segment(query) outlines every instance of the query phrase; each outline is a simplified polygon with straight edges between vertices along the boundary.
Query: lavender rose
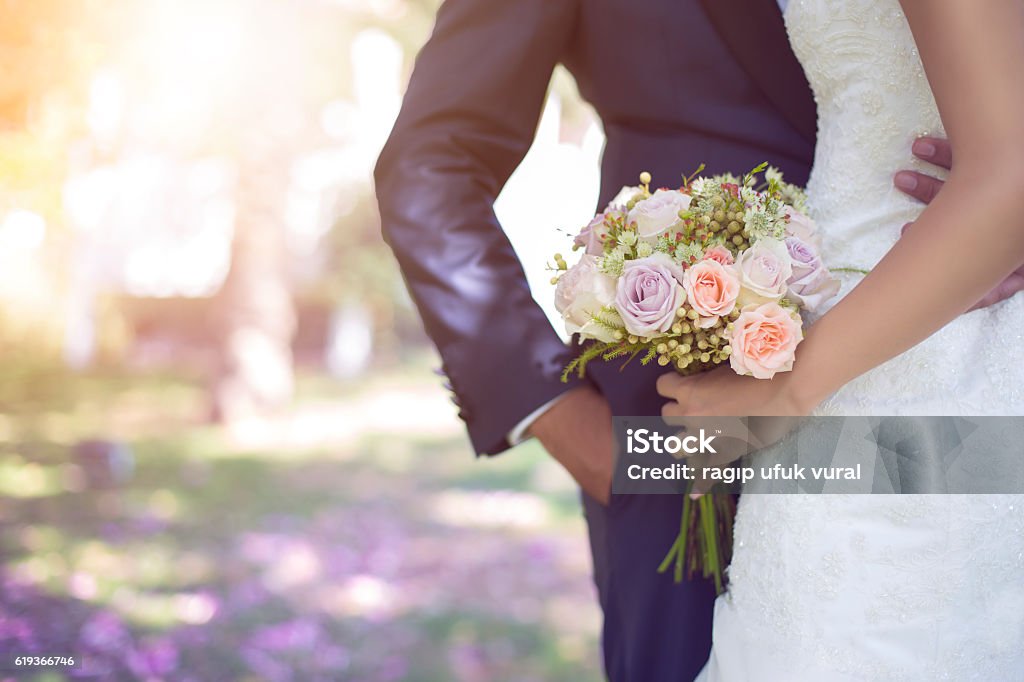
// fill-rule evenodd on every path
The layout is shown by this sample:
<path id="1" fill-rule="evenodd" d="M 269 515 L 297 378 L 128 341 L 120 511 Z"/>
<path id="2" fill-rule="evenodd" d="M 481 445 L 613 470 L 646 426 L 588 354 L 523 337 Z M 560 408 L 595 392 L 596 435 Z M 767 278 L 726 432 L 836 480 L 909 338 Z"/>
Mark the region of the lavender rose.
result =
<path id="1" fill-rule="evenodd" d="M 615 306 L 628 332 L 641 337 L 650 337 L 669 330 L 676 319 L 676 311 L 685 302 L 686 296 L 681 284 L 682 268 L 664 253 L 656 253 L 651 256 L 626 262 L 617 284 Z"/>
<path id="2" fill-rule="evenodd" d="M 831 276 L 814 247 L 799 238 L 791 236 L 786 238 L 785 243 L 792 262 L 792 275 L 788 281 L 789 292 L 787 296 L 811 312 L 816 312 L 825 302 L 836 295 L 840 287 L 840 281 Z"/>
<path id="3" fill-rule="evenodd" d="M 585 249 L 585 253 L 596 256 L 601 256 L 604 252 L 604 238 L 607 234 L 608 229 L 605 223 L 607 218 L 624 218 L 623 212 L 616 209 L 610 209 L 605 212 L 597 215 L 574 239 L 574 245 Z"/>
<path id="4" fill-rule="evenodd" d="M 793 236 L 810 245 L 817 249 L 821 249 L 821 238 L 816 225 L 814 221 L 805 215 L 792 208 L 786 208 L 786 214 L 788 219 L 785 230 L 787 236 Z"/>

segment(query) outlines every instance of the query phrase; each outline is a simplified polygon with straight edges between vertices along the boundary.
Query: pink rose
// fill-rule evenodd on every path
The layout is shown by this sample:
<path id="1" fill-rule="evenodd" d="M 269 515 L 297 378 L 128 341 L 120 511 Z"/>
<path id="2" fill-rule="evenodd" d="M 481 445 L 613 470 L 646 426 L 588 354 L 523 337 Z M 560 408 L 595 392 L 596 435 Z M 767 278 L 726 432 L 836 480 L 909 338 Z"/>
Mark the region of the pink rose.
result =
<path id="1" fill-rule="evenodd" d="M 790 207 L 785 211 L 788 218 L 786 229 L 786 235 L 796 237 L 802 241 L 813 246 L 817 249 L 821 249 L 821 239 L 814 221 L 805 215 Z"/>
<path id="2" fill-rule="evenodd" d="M 786 245 L 780 241 L 768 238 L 761 238 L 739 256 L 736 263 L 741 282 L 741 306 L 750 303 L 761 303 L 782 298 L 787 290 L 787 282 L 792 275 L 791 261 Z"/>
<path id="3" fill-rule="evenodd" d="M 739 375 L 751 375 L 759 379 L 770 379 L 778 371 L 791 371 L 795 355 L 795 350 L 802 337 L 802 326 L 800 321 L 776 303 L 771 302 L 745 307 L 735 322 L 730 338 L 731 353 L 730 362 L 732 369 Z"/>
<path id="4" fill-rule="evenodd" d="M 703 257 L 704 260 L 710 260 L 718 262 L 724 266 L 728 266 L 733 264 L 735 260 L 731 252 L 725 247 L 721 245 L 716 245 L 706 250 Z"/>
<path id="5" fill-rule="evenodd" d="M 786 238 L 785 242 L 792 261 L 792 275 L 788 281 L 788 297 L 809 311 L 815 312 L 827 301 L 838 293 L 840 286 L 839 280 L 832 277 L 813 247 L 800 239 L 792 236 Z"/>
<path id="6" fill-rule="evenodd" d="M 643 337 L 650 337 L 670 329 L 676 318 L 676 311 L 685 301 L 685 293 L 679 281 L 682 276 L 682 268 L 664 253 L 656 253 L 649 257 L 626 262 L 617 284 L 615 306 L 628 332 Z"/>
<path id="7" fill-rule="evenodd" d="M 603 255 L 604 251 L 603 240 L 603 236 L 607 234 L 607 229 L 605 225 L 606 213 L 601 213 L 596 216 L 588 225 L 584 227 L 574 240 L 574 244 L 579 247 L 584 248 L 586 254 L 597 256 Z"/>
<path id="8" fill-rule="evenodd" d="M 740 284 L 736 275 L 716 260 L 705 259 L 696 263 L 686 270 L 683 279 L 683 286 L 690 304 L 700 316 L 698 327 L 707 328 L 715 325 L 721 316 L 727 315 L 734 309 L 740 290 Z"/>

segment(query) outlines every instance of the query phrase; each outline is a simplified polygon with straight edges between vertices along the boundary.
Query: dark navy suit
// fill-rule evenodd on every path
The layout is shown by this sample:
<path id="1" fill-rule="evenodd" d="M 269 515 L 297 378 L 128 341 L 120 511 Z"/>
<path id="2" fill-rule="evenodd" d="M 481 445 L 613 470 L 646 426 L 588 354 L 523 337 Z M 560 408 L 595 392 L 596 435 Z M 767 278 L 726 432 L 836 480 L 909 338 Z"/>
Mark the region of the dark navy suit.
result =
<path id="1" fill-rule="evenodd" d="M 815 108 L 801 69 L 789 49 L 779 9 L 772 0 L 447 0 L 439 11 L 433 35 L 419 54 L 399 118 L 374 172 L 384 231 L 439 354 L 477 454 L 496 454 L 506 449 L 509 430 L 537 407 L 572 387 L 558 380 L 570 353 L 532 298 L 518 260 L 493 213 L 493 201 L 530 146 L 554 65 L 564 62 L 603 122 L 607 143 L 602 162 L 601 206 L 625 184 L 635 184 L 639 170 L 650 170 L 657 183 L 671 184 L 704 161 L 708 172 L 742 172 L 766 160 L 782 168 L 790 181 L 804 183 L 811 163 L 815 133 Z M 677 496 L 614 496 L 608 509 L 585 498 L 598 589 L 606 620 L 603 639 L 606 670 L 612 681 L 690 680 L 701 667 L 709 651 L 713 589 L 701 580 L 678 585 L 654 571 L 677 533 L 681 501 Z M 608 399 L 615 415 L 659 414 L 662 402 L 653 388 L 661 369 L 593 364 L 588 378 Z"/>

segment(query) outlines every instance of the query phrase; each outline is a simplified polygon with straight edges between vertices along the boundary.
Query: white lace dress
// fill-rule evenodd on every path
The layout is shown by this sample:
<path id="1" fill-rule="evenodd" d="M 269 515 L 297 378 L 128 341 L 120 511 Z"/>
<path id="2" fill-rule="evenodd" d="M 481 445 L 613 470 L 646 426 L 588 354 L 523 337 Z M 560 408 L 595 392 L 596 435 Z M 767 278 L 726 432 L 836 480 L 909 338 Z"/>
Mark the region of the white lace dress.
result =
<path id="1" fill-rule="evenodd" d="M 1024 497 L 947 495 L 747 495 L 742 497 L 735 529 L 735 554 L 730 571 L 730 589 L 716 604 L 713 652 L 700 680 L 707 682 L 962 680 L 1024 681 Z M 910 31 L 897 0 L 790 0 L 785 16 L 790 38 L 814 91 L 819 111 L 818 145 L 808 190 L 812 212 L 824 234 L 826 262 L 832 266 L 873 267 L 897 240 L 901 226 L 917 217 L 921 208 L 892 187 L 892 173 L 906 165 L 911 143 L 919 134 L 942 134 L 941 122 Z M 822 406 L 823 415 L 1024 415 L 1024 295 L 963 316 L 913 349 L 853 381 Z M 847 276 L 842 295 L 858 282 L 859 275 Z M 970 254 L 969 226 L 965 226 L 965 256 Z"/>

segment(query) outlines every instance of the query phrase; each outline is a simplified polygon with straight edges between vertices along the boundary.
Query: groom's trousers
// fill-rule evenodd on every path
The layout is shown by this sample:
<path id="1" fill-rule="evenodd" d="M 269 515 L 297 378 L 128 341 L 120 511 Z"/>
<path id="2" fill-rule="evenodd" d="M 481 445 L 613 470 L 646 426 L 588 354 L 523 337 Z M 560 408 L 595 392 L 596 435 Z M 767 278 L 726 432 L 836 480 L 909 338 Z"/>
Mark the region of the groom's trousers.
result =
<path id="1" fill-rule="evenodd" d="M 603 653 L 607 675 L 612 682 L 688 682 L 694 679 L 707 660 L 711 644 L 711 626 L 715 593 L 713 582 L 698 578 L 675 584 L 671 571 L 659 575 L 657 569 L 678 534 L 683 499 L 681 495 L 613 495 L 607 507 L 582 494 L 593 558 L 594 577 L 605 618 L 602 636 Z"/>

